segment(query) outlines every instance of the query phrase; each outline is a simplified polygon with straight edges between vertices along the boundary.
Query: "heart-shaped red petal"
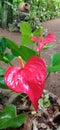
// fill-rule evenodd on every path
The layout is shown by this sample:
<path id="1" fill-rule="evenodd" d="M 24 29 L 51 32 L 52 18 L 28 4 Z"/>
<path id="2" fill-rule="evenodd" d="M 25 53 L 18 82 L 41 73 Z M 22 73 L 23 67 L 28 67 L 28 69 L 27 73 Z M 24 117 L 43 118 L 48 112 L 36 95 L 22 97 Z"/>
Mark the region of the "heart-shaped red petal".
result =
<path id="1" fill-rule="evenodd" d="M 5 74 L 4 79 L 5 77 L 5 81 L 8 87 L 14 91 L 19 93 L 21 92 L 26 93 L 29 97 L 36 110 L 38 109 L 38 101 L 42 94 L 44 86 L 44 84 L 46 77 L 46 66 L 43 60 L 40 58 L 36 56 L 32 56 L 34 57 L 31 57 L 29 61 L 25 64 L 24 68 L 20 69 L 22 68 L 16 67 L 12 67 L 8 68 L 8 69 Z"/>

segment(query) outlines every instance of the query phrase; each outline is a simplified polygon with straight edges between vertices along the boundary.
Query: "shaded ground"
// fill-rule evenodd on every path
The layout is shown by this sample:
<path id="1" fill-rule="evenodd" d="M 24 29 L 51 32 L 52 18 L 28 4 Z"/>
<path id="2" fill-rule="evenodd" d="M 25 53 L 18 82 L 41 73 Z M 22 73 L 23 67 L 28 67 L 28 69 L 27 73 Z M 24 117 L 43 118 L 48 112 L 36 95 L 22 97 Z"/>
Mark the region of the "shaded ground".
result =
<path id="1" fill-rule="evenodd" d="M 50 61 L 50 56 L 55 53 L 58 52 L 60 52 L 60 19 L 54 19 L 56 20 L 52 20 L 45 22 L 41 23 L 45 26 L 44 27 L 48 29 L 48 32 L 54 33 L 56 36 L 56 43 L 52 43 L 54 44 L 54 48 L 46 50 L 47 51 L 42 52 L 42 56 L 45 60 L 48 65 Z M 57 73 L 51 73 L 51 74 L 47 80 L 45 87 L 47 89 L 55 94 L 59 97 L 60 97 L 60 72 L 55 72 Z M 20 44 L 20 33 L 18 33 L 10 32 L 4 29 L 5 30 L 1 29 L 0 30 L 0 36 L 5 36 L 16 42 L 18 44 Z M 0 62 L 0 66 L 4 66 L 5 68 L 5 65 Z"/>

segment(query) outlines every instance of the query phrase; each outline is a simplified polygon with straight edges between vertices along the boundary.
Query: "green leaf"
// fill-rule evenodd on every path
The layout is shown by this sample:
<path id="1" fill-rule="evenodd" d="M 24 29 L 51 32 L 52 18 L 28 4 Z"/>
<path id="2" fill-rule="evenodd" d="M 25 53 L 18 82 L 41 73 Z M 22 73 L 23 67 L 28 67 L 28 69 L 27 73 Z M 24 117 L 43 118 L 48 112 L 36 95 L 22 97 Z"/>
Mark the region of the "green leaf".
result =
<path id="1" fill-rule="evenodd" d="M 30 41 L 31 34 L 29 35 L 22 35 L 21 40 L 21 44 L 26 46 L 30 44 L 31 44 L 35 43 L 31 40 Z"/>
<path id="2" fill-rule="evenodd" d="M 49 93 L 47 93 L 46 95 L 45 93 L 45 98 L 48 99 L 49 99 Z"/>
<path id="3" fill-rule="evenodd" d="M 43 48 L 43 50 L 50 48 L 53 48 L 53 45 L 45 45 Z"/>
<path id="4" fill-rule="evenodd" d="M 45 98 L 44 101 L 44 105 L 45 107 L 49 107 L 50 105 L 50 100 Z"/>
<path id="5" fill-rule="evenodd" d="M 19 55 L 19 49 L 17 44 L 11 40 L 5 37 L 2 39 L 5 39 L 6 43 L 8 48 L 12 50 L 11 51 L 15 54 L 13 55 Z"/>
<path id="6" fill-rule="evenodd" d="M 8 89 L 8 88 L 5 83 L 4 81 L 4 77 L 0 77 L 0 88 L 4 89 Z"/>
<path id="7" fill-rule="evenodd" d="M 51 66 L 53 66 L 60 65 L 60 53 L 57 53 L 51 56 Z"/>
<path id="8" fill-rule="evenodd" d="M 3 59 L 4 54 L 0 54 L 0 61 L 4 60 Z"/>
<path id="9" fill-rule="evenodd" d="M 40 98 L 38 104 L 39 102 L 39 107 L 40 109 L 44 107 L 49 107 L 50 105 L 50 103 L 49 94 L 45 94 L 45 97 L 44 98 Z"/>
<path id="10" fill-rule="evenodd" d="M 60 65 L 55 65 L 57 66 L 53 66 L 47 67 L 47 71 L 49 72 L 53 72 L 60 71 Z"/>
<path id="11" fill-rule="evenodd" d="M 47 67 L 47 71 L 49 72 L 53 72 L 60 71 L 60 53 L 57 53 L 53 55 L 52 54 L 51 59 L 50 65 L 51 66 Z"/>
<path id="12" fill-rule="evenodd" d="M 28 45 L 33 43 L 34 42 L 30 40 L 30 38 L 32 35 L 32 30 L 30 24 L 27 22 L 22 22 L 24 23 L 20 24 L 20 30 L 22 34 L 21 40 L 21 44 L 24 45 Z"/>
<path id="13" fill-rule="evenodd" d="M 2 110 L 4 111 L 0 113 L 0 119 L 2 118 L 6 118 L 4 117 L 8 118 L 12 116 L 16 116 L 16 107 L 12 104 L 11 104 L 7 106 Z"/>
<path id="14" fill-rule="evenodd" d="M 27 61 L 30 57 L 34 55 L 37 56 L 37 53 L 31 49 L 27 47 L 23 46 L 20 46 L 20 48 L 15 44 L 17 43 L 15 43 L 9 39 L 7 38 L 5 38 L 7 45 L 7 46 L 11 51 L 14 56 L 20 56 L 24 59 L 23 60 Z"/>
<path id="15" fill-rule="evenodd" d="M 5 53 L 5 55 L 3 55 L 2 61 L 6 62 L 4 63 L 9 63 L 16 57 L 11 53 Z"/>
<path id="16" fill-rule="evenodd" d="M 3 76 L 5 72 L 5 69 L 1 68 L 0 69 L 0 76 Z"/>
<path id="17" fill-rule="evenodd" d="M 24 123 L 26 118 L 26 114 L 24 113 L 17 115 L 16 113 L 16 109 L 15 105 L 11 104 L 8 106 L 6 106 L 4 110 L 2 110 L 4 111 L 0 113 L 0 129 L 10 128 L 8 127 L 12 128 L 15 128 L 19 127 Z"/>
<path id="18" fill-rule="evenodd" d="M 9 61 L 11 61 L 16 57 L 11 53 L 5 53 L 5 57 L 9 59 Z"/>
<path id="19" fill-rule="evenodd" d="M 0 38 L 0 54 L 3 54 L 6 48 L 6 40 L 4 38 Z"/>
<path id="20" fill-rule="evenodd" d="M 37 55 L 37 53 L 31 49 L 29 49 L 29 48 L 24 46 L 20 46 L 20 48 L 15 44 L 17 43 L 15 43 L 9 39 L 7 38 L 5 38 L 7 45 L 7 46 L 11 51 L 14 56 L 20 56 L 24 59 L 23 60 L 27 61 L 32 55 Z"/>
<path id="21" fill-rule="evenodd" d="M 36 52 L 33 50 L 29 48 L 24 46 L 20 46 L 20 51 L 22 55 L 21 55 L 22 57 L 25 61 L 30 60 L 28 59 L 32 56 L 38 56 Z"/>
<path id="22" fill-rule="evenodd" d="M 47 94 L 49 93 L 45 94 L 44 102 L 44 106 L 47 107 L 51 106 L 50 105 L 50 103 L 49 94 Z"/>
<path id="23" fill-rule="evenodd" d="M 30 24 L 28 22 L 24 22 L 20 24 L 20 30 L 23 35 L 30 35 L 32 31 Z"/>
<path id="24" fill-rule="evenodd" d="M 43 98 L 39 99 L 38 105 L 39 103 L 39 109 L 40 109 L 44 106 L 43 103 Z"/>
<path id="25" fill-rule="evenodd" d="M 40 36 L 40 28 L 36 29 L 33 33 L 33 36 Z"/>
<path id="26" fill-rule="evenodd" d="M 21 56 L 22 58 L 22 53 L 21 53 L 17 44 L 11 40 L 5 37 L 3 38 L 6 40 L 7 46 L 11 51 L 14 56 Z"/>

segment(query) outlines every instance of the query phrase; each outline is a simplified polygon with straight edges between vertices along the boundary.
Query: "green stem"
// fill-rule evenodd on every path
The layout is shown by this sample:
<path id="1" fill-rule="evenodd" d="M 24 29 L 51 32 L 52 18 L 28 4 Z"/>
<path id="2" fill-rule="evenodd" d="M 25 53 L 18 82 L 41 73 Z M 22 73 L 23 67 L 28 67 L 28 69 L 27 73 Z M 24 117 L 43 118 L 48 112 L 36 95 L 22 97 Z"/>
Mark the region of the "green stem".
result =
<path id="1" fill-rule="evenodd" d="M 47 75 L 46 80 L 47 80 L 50 75 L 50 71 Z"/>
<path id="2" fill-rule="evenodd" d="M 40 58 L 40 52 L 37 52 L 37 54 Z"/>
<path id="3" fill-rule="evenodd" d="M 14 66 L 9 62 L 8 64 L 11 66 Z"/>

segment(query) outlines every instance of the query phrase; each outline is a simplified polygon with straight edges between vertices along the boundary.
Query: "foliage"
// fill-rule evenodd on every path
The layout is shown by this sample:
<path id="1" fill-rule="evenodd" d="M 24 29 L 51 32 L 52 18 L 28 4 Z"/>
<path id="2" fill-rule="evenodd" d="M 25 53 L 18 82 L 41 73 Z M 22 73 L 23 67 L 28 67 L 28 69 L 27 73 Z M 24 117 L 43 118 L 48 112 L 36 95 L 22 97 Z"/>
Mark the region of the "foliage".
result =
<path id="1" fill-rule="evenodd" d="M 2 110 L 4 111 L 0 112 L 0 129 L 3 129 L 11 127 L 9 128 L 13 127 L 16 128 L 21 126 L 24 122 L 26 118 L 26 114 L 24 113 L 23 113 L 19 115 L 17 115 L 16 110 L 16 106 L 15 106 L 12 104 L 11 104 L 7 106 Z"/>
<path id="2" fill-rule="evenodd" d="M 39 99 L 39 107 L 40 109 L 44 107 L 49 107 L 50 106 L 50 102 L 49 95 L 48 93 L 46 94 L 45 94 L 43 98 Z"/>
<path id="3" fill-rule="evenodd" d="M 60 53 L 55 53 L 57 54 L 54 54 L 51 56 L 50 67 L 49 66 L 47 70 L 49 71 L 47 72 L 53 72 L 60 71 Z"/>
<path id="4" fill-rule="evenodd" d="M 11 1 L 7 0 L 4 1 L 4 2 L 6 6 L 5 9 L 6 14 L 4 14 L 5 16 L 3 17 L 7 19 L 5 20 L 9 20 L 5 23 L 12 23 L 14 19 L 14 17 L 16 13 L 18 10 L 18 4 L 23 1 L 28 2 L 30 5 L 30 11 L 28 16 L 27 13 L 25 17 L 24 15 L 23 21 L 28 21 L 30 23 L 33 30 L 38 27 L 39 27 L 41 21 L 44 21 L 58 17 L 60 17 L 60 0 L 48 0 L 50 1 L 42 0 L 29 0 L 31 1 L 27 0 L 12 0 L 12 4 Z M 2 23 L 2 19 L 3 21 L 2 16 L 3 15 L 2 12 L 3 12 L 2 9 L 3 9 L 2 6 L 2 1 L 0 1 L 0 24 L 1 22 L 0 26 Z M 9 9 L 10 7 L 10 11 L 9 13 Z M 19 20 L 18 18 L 18 20 L 16 19 L 18 22 Z M 20 16 L 21 18 L 21 13 Z M 11 15 L 8 15 L 9 14 Z M 23 15 L 22 16 L 23 18 Z M 21 20 L 20 21 L 21 23 Z"/>
<path id="5" fill-rule="evenodd" d="M 45 21 L 50 19 L 55 18 L 60 16 L 60 1 L 54 0 L 48 0 L 50 1 L 42 0 L 38 0 L 37 2 L 37 0 L 33 3 L 32 1 L 32 9 L 31 10 L 35 12 L 36 16 L 37 17 L 41 20 L 39 21 Z"/>
<path id="6" fill-rule="evenodd" d="M 58 17 L 60 16 L 60 0 L 56 1 L 58 0 L 48 0 L 50 1 L 42 0 L 33 0 L 35 1 L 31 0 L 31 1 L 26 0 L 26 2 L 29 2 L 31 6 L 30 15 L 26 18 L 32 21 L 30 22 L 33 22 L 33 19 L 36 17 L 40 19 L 40 21 L 44 21 L 47 20 Z M 15 0 L 14 3 L 16 2 Z M 22 1 L 23 1 L 24 0 L 22 0 Z"/>
<path id="7" fill-rule="evenodd" d="M 32 28 L 32 30 L 34 30 L 40 26 L 41 26 L 41 23 L 40 22 L 44 21 L 58 17 L 60 17 L 60 1 L 54 0 L 48 0 L 50 1 L 42 0 L 33 0 L 35 1 L 32 0 L 31 1 L 27 1 L 25 2 L 29 2 L 30 6 L 30 11 L 28 16 L 26 13 L 26 16 L 24 16 L 23 21 L 25 21 L 29 22 Z M 22 17 L 23 17 L 23 15 L 21 16 L 21 15 L 20 13 L 20 17 Z"/>
<path id="8" fill-rule="evenodd" d="M 0 68 L 0 87 L 5 88 L 9 88 L 14 90 L 16 92 L 24 92 L 28 95 L 36 110 L 37 110 L 38 104 L 38 100 L 40 97 L 42 93 L 44 87 L 44 83 L 47 75 L 46 74 L 46 73 L 50 74 L 50 72 L 53 72 L 60 71 L 60 53 L 53 54 L 51 57 L 50 66 L 47 66 L 47 70 L 46 71 L 46 66 L 44 60 L 43 60 L 40 55 L 41 51 L 40 48 L 38 52 L 37 51 L 37 47 L 39 48 L 41 45 L 42 43 L 43 47 L 42 48 L 43 50 L 51 47 L 50 46 L 49 44 L 47 48 L 47 42 L 49 43 L 54 41 L 55 38 L 53 34 L 45 36 L 44 33 L 45 28 L 41 27 L 33 32 L 32 31 L 30 24 L 26 22 L 25 22 L 20 25 L 20 30 L 22 34 L 21 37 L 21 45 L 19 46 L 13 41 L 5 37 L 1 37 L 0 40 L 0 61 L 1 61 L 9 65 L 10 66 L 7 71 L 3 68 Z M 26 118 L 26 117 L 25 113 L 20 114 L 22 115 L 17 115 L 16 113 L 16 109 L 14 105 L 8 105 L 0 114 L 0 129 L 2 129 L 10 127 L 17 127 L 21 126 L 24 122 Z M 39 100 L 39 106 L 49 106 L 50 104 L 49 100 L 49 96 L 47 94 L 44 99 Z M 12 61 L 17 57 L 18 58 L 19 56 L 20 65 L 21 65 L 20 67 L 16 67 L 12 65 Z M 23 68 L 22 59 L 26 62 L 26 63 Z M 8 53 L 6 53 L 7 48 L 8 49 L 11 51 Z M 23 86 L 20 88 L 19 84 Z M 11 77 L 8 76 L 11 74 Z M 17 84 L 14 83 L 17 81 Z M 37 85 L 37 89 L 36 91 L 36 87 Z M 41 87 L 38 86 L 42 85 L 41 86 Z M 44 37 L 42 36 L 44 35 Z M 11 73 L 12 71 L 13 73 Z M 14 73 L 14 75 L 12 74 Z M 20 76 L 20 80 L 19 78 Z M 5 81 L 4 79 L 5 77 Z M 12 86 L 11 84 L 12 82 Z M 27 90 L 28 88 L 28 92 Z M 53 37 L 50 37 L 51 36 Z M 7 86 L 8 84 L 8 87 Z"/>

